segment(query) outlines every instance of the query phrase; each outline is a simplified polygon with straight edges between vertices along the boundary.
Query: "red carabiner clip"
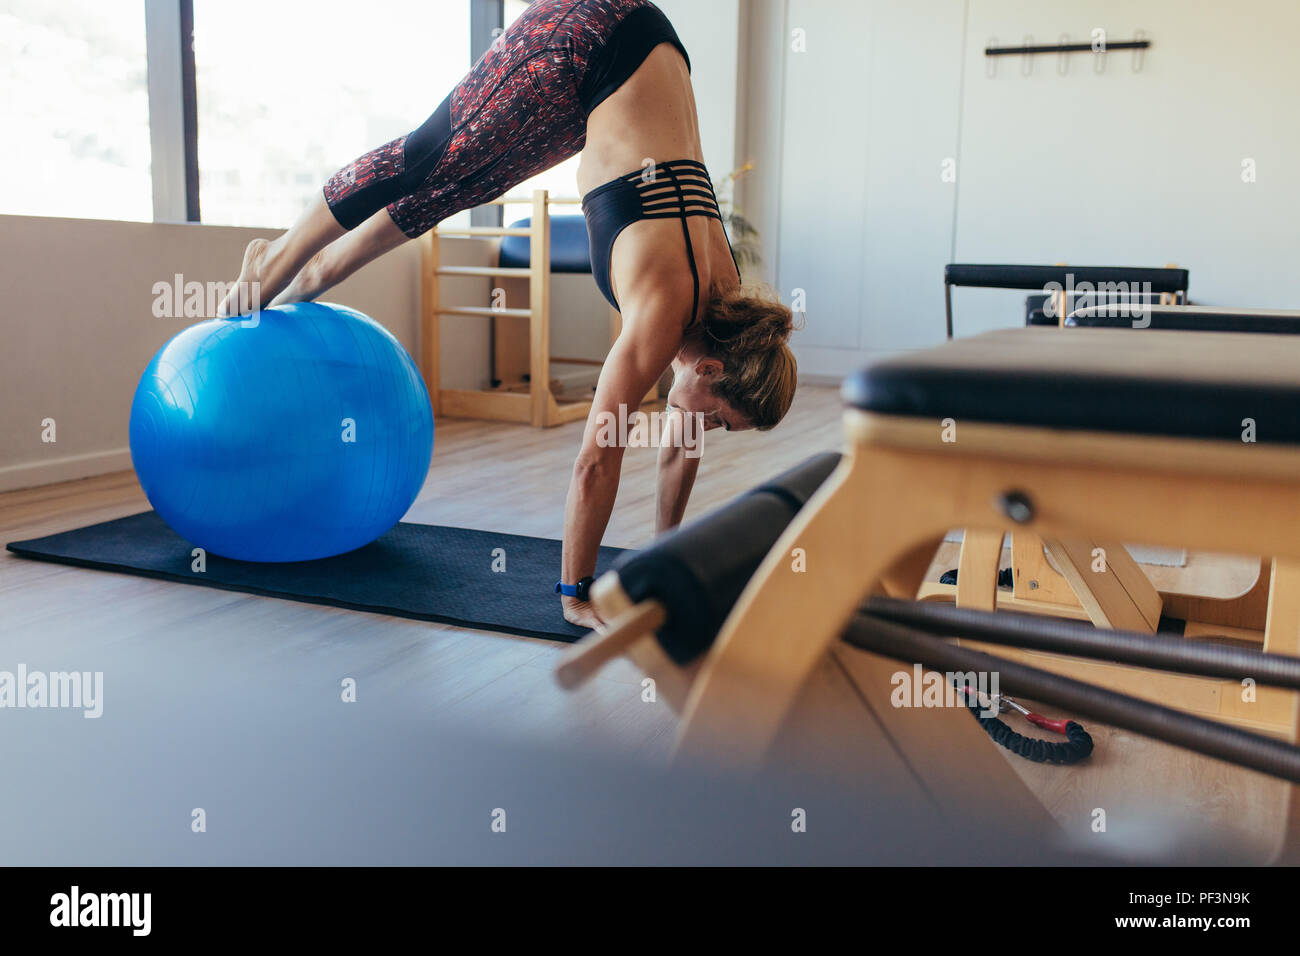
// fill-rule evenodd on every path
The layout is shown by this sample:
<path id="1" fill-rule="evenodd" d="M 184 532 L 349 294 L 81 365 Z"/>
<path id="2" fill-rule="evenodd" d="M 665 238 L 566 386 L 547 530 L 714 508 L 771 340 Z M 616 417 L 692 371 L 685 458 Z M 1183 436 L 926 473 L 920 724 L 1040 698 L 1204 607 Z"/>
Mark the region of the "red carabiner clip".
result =
<path id="1" fill-rule="evenodd" d="M 1004 695 L 993 695 L 991 700 L 997 704 L 996 709 L 1000 712 L 1005 711 L 1008 707 L 1014 709 L 1031 723 L 1044 729 L 1063 735 L 1067 735 L 1067 726 L 1072 721 L 1068 718 L 1054 720 L 1030 711 L 1012 698 Z M 980 705 L 984 707 L 987 696 L 964 684 L 958 684 L 958 688 L 968 694 L 973 694 Z"/>
<path id="2" fill-rule="evenodd" d="M 1067 734 L 1067 725 L 1071 722 L 1069 718 L 1054 720 L 1030 711 L 1011 698 L 1000 695 L 1000 700 L 1016 710 L 1028 721 L 1044 729 L 1063 735 Z"/>

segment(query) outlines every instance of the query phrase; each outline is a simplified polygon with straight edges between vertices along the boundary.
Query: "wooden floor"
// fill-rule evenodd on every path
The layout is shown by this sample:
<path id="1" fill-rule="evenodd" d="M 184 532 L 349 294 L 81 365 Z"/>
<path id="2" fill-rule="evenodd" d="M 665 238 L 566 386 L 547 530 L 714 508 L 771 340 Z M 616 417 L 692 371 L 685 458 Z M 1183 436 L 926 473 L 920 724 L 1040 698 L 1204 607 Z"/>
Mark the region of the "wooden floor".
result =
<path id="1" fill-rule="evenodd" d="M 675 721 L 664 705 L 642 703 L 638 671 L 621 661 L 572 695 L 558 689 L 551 674 L 566 645 L 29 561 L 1 552 L 0 557 L 0 659 L 48 669 L 95 669 L 123 675 L 122 686 L 175 688 L 196 670 L 240 680 L 252 672 L 298 688 L 337 688 L 340 675 L 357 677 L 359 694 L 399 697 L 441 726 L 460 723 L 480 731 L 580 748 L 602 747 L 660 762 L 667 754 Z M 1072 768 L 1046 767 L 1006 757 L 1068 832 L 1087 848 L 1095 809 L 1106 810 L 1110 844 L 1156 852 L 1172 822 L 1263 855 L 1280 823 L 1283 787 L 1274 781 L 1120 731 L 1089 725 L 1098 746 L 1088 765 Z M 565 492 L 582 425 L 545 430 L 486 422 L 440 421 L 428 482 L 405 520 L 560 538 Z M 804 386 L 786 422 L 772 433 L 710 433 L 688 519 L 817 452 L 841 447 L 837 390 Z M 148 506 L 132 474 L 122 473 L 0 495 L 0 537 L 8 541 L 52 533 L 145 510 Z M 621 492 L 605 543 L 633 548 L 648 543 L 653 533 L 654 452 L 635 448 L 626 455 Z M 1224 594 L 1245 589 L 1250 563 L 1193 555 L 1184 569 L 1157 568 L 1159 587 Z M 956 564 L 956 545 L 943 546 L 930 577 Z"/>

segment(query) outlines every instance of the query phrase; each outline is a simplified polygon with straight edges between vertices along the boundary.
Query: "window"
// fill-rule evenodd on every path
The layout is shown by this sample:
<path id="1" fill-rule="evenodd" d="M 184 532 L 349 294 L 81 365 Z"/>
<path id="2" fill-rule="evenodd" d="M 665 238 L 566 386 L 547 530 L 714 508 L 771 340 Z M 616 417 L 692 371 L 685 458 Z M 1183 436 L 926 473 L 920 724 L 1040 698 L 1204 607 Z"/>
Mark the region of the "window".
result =
<path id="1" fill-rule="evenodd" d="M 153 215 L 144 2 L 137 0 L 0 0 L 0 89 L 5 90 L 0 115 L 6 147 L 0 155 L 0 213 L 150 221 Z"/>
<path id="2" fill-rule="evenodd" d="M 247 0 L 193 0 L 201 210 L 204 223 L 287 228 L 330 175 L 361 154 L 421 125 L 470 67 L 469 4 L 466 0 L 428 0 L 419 4 L 403 0 L 316 0 L 309 4 Z"/>

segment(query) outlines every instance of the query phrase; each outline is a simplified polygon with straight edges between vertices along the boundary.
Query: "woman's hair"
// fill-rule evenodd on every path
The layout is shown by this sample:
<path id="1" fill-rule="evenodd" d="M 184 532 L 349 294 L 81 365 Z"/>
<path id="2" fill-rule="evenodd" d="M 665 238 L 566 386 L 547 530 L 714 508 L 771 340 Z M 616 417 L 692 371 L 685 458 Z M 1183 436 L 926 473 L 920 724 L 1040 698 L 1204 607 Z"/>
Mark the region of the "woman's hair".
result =
<path id="1" fill-rule="evenodd" d="M 794 327 L 791 310 L 766 286 L 743 285 L 714 293 L 706 305 L 701 324 L 700 340 L 708 356 L 722 361 L 723 371 L 713 384 L 712 392 L 727 402 L 761 430 L 771 429 L 781 421 L 792 403 L 797 381 L 797 363 L 786 341 Z"/>

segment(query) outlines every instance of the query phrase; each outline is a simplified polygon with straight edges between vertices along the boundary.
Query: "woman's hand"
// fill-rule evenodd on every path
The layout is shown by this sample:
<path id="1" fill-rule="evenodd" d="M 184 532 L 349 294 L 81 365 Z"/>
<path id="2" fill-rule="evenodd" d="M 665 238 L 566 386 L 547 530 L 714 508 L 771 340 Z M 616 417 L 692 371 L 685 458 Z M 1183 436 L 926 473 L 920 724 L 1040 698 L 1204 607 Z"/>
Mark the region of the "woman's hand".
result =
<path id="1" fill-rule="evenodd" d="M 582 602 L 570 597 L 563 597 L 561 600 L 565 619 L 570 623 L 591 629 L 596 629 L 603 624 L 591 602 Z"/>

